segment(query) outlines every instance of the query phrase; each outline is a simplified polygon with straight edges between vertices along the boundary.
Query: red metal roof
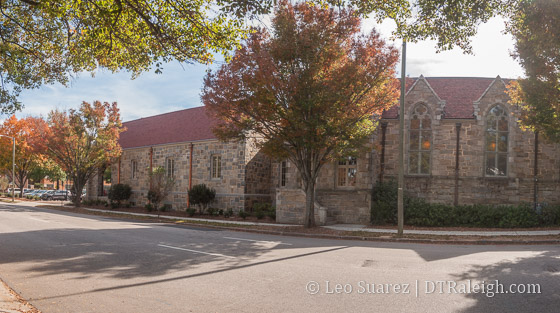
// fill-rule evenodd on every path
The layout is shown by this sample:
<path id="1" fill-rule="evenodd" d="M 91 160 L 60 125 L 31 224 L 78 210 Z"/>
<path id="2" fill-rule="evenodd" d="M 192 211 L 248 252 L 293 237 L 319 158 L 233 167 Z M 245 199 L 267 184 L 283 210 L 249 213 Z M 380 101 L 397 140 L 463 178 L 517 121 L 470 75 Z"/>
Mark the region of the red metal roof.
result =
<path id="1" fill-rule="evenodd" d="M 171 143 L 187 142 L 211 139 L 217 139 L 211 130 L 215 123 L 207 115 L 204 107 L 202 106 L 139 119 L 123 123 L 123 126 L 127 128 L 120 136 L 119 143 L 124 148 L 128 148 L 148 146 Z"/>
<path id="2" fill-rule="evenodd" d="M 123 123 L 127 130 L 121 134 L 119 142 L 123 148 L 128 148 L 148 146 L 171 143 L 187 142 L 212 139 L 217 139 L 211 130 L 216 123 L 206 114 L 205 107 L 202 106 L 139 119 Z M 496 78 L 450 77 L 429 77 L 425 78 L 435 92 L 442 100 L 446 101 L 444 118 L 455 118 L 468 119 L 473 118 L 473 102 L 479 99 Z M 383 113 L 383 118 L 398 118 L 398 104 Z M 406 87 L 407 92 L 418 78 L 407 78 Z M 504 79 L 505 84 L 509 83 L 510 79 Z"/>
<path id="3" fill-rule="evenodd" d="M 446 104 L 444 108 L 444 114 L 443 118 L 451 118 L 470 119 L 475 117 L 473 115 L 474 111 L 473 102 L 479 99 L 490 85 L 496 78 L 462 77 L 425 77 L 426 80 L 440 99 L 444 100 Z M 398 104 L 383 113 L 383 118 L 398 118 Z M 407 82 L 407 93 L 412 85 Z M 507 84 L 510 80 L 508 79 L 502 79 Z M 417 78 L 412 78 L 416 83 Z"/>

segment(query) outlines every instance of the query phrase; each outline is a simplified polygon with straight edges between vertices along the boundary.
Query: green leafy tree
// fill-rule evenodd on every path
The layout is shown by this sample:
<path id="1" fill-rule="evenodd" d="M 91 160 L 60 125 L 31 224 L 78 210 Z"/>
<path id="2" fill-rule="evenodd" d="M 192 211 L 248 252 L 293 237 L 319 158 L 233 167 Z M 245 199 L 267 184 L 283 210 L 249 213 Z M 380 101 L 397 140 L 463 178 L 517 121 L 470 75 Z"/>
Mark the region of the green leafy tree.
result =
<path id="1" fill-rule="evenodd" d="M 165 168 L 160 166 L 161 167 L 154 167 L 149 175 L 149 190 L 147 196 L 149 201 L 153 204 L 154 208 L 158 211 L 158 218 L 161 207 L 159 205 L 171 192 L 175 183 L 174 179 L 171 177 L 166 175 L 166 171 Z"/>
<path id="2" fill-rule="evenodd" d="M 111 104 L 95 101 L 93 105 L 83 101 L 79 110 L 60 111 L 56 110 L 50 113 L 47 121 L 49 125 L 48 131 L 43 135 L 46 152 L 49 157 L 58 164 L 67 175 L 68 179 L 72 181 L 72 192 L 76 195 L 81 195 L 83 189 L 88 180 L 102 168 L 121 154 L 121 148 L 118 142 L 119 134 L 124 130 L 120 118 L 119 110 L 116 103 Z M 80 205 L 81 197 L 74 197 L 73 201 L 76 206 Z"/>
<path id="3" fill-rule="evenodd" d="M 66 181 L 66 174 L 60 167 L 57 163 L 48 158 L 45 158 L 40 165 L 36 167 L 31 171 L 29 175 L 29 179 L 36 185 L 40 185 L 40 181 L 46 178 L 54 182 L 55 180 L 57 183 L 57 190 L 60 182 Z"/>
<path id="4" fill-rule="evenodd" d="M 553 141 L 560 142 L 560 2 L 545 0 L 524 0 L 514 12 L 510 29 L 516 40 L 514 55 L 523 67 L 527 78 L 518 80 L 510 86 L 509 93 L 513 103 L 520 105 L 523 110 L 522 119 L 522 127 L 539 131 Z"/>
<path id="5" fill-rule="evenodd" d="M 67 85 L 72 76 L 84 71 L 93 73 L 96 68 L 101 67 L 111 71 L 128 70 L 135 77 L 155 66 L 157 74 L 161 72 L 163 64 L 171 60 L 206 63 L 211 62 L 216 54 L 228 55 L 249 32 L 247 21 L 271 12 L 275 0 L 97 0 L 74 1 L 70 0 L 1 0 L 0 6 L 0 108 L 2 113 L 10 113 L 20 109 L 22 105 L 18 100 L 19 93 L 24 89 L 30 89 L 57 82 Z M 309 0 L 324 6 L 353 8 L 355 13 L 363 17 L 372 14 L 380 21 L 387 18 L 393 19 L 397 25 L 396 35 L 409 41 L 435 39 L 440 49 L 447 49 L 457 45 L 470 52 L 469 37 L 474 35 L 480 23 L 499 13 L 512 2 L 522 0 L 456 0 L 452 1 L 436 0 Z"/>
<path id="6" fill-rule="evenodd" d="M 209 112 L 220 122 L 214 131 L 222 140 L 241 139 L 251 136 L 263 138 L 259 145 L 268 154 L 277 158 L 288 158 L 297 168 L 301 176 L 306 197 L 305 212 L 305 227 L 314 227 L 314 197 L 315 183 L 321 167 L 327 162 L 356 151 L 374 130 L 376 123 L 373 118 L 394 103 L 398 96 L 394 70 L 398 57 L 397 51 L 384 43 L 376 32 L 360 36 L 360 19 L 349 10 L 326 9 L 306 3 L 292 4 L 282 1 L 276 11 L 271 32 L 261 29 L 255 32 L 244 46 L 236 52 L 231 62 L 215 73 L 209 73 L 205 79 L 202 99 Z"/>

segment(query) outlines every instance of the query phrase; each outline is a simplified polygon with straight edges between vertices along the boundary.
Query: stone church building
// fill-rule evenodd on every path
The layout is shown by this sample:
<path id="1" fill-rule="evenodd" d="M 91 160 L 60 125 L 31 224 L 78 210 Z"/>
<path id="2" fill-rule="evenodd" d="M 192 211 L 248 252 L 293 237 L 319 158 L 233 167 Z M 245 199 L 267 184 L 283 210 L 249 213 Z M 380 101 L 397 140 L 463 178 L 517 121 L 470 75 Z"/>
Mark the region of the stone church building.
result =
<path id="1" fill-rule="evenodd" d="M 163 167 L 168 175 L 174 178 L 174 188 L 164 203 L 172 205 L 175 210 L 184 210 L 188 207 L 187 190 L 197 184 L 204 184 L 216 190 L 216 200 L 213 206 L 219 208 L 232 208 L 236 210 L 250 208 L 254 202 L 271 202 L 270 175 L 270 160 L 255 148 L 254 140 L 234 143 L 225 143 L 218 140 L 211 131 L 213 122 L 206 114 L 203 106 L 139 119 L 123 123 L 126 129 L 121 135 L 119 140 L 123 153 L 118 161 L 111 165 L 111 183 L 121 183 L 130 185 L 132 190 L 131 202 L 138 206 L 143 206 L 148 203 L 147 196 L 149 188 L 149 173 L 153 168 Z M 96 176 L 88 184 L 88 198 L 94 198 L 101 194 L 100 183 Z"/>
<path id="2" fill-rule="evenodd" d="M 509 98 L 505 92 L 508 80 L 500 78 L 432 77 L 408 78 L 405 100 L 405 182 L 406 192 L 431 202 L 454 204 L 560 203 L 560 145 L 551 144 L 531 131 L 522 131 L 518 125 L 519 108 L 508 103 Z M 277 221 L 287 223 L 303 223 L 304 197 L 295 166 L 288 161 L 273 162 L 256 149 L 253 140 L 236 143 L 221 143 L 211 132 L 212 122 L 205 114 L 202 107 L 154 116 L 124 123 L 127 128 L 119 140 L 124 150 L 121 159 L 112 165 L 113 181 L 130 184 L 133 190 L 133 202 L 138 205 L 146 203 L 147 174 L 150 167 L 163 166 L 176 180 L 175 190 L 168 200 L 177 209 L 186 209 L 188 185 L 204 183 L 217 190 L 215 208 L 250 209 L 254 202 L 269 202 L 277 207 Z M 380 181 L 397 178 L 399 107 L 395 106 L 383 113 L 379 126 L 359 157 L 349 157 L 323 166 L 316 187 L 316 218 L 318 223 L 369 223 L 372 188 Z M 95 183 L 94 179 L 89 186 L 95 196 Z"/>

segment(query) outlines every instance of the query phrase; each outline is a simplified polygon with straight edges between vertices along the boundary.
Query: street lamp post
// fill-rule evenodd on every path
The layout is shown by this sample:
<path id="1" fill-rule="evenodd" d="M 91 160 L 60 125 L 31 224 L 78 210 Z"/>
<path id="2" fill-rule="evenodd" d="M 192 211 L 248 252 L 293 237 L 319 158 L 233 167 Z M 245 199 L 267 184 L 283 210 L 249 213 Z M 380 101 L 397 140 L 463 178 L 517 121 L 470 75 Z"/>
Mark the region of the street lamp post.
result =
<path id="1" fill-rule="evenodd" d="M 15 137 L 4 135 L 0 135 L 0 137 L 4 137 L 11 138 L 13 142 L 12 165 L 12 202 L 15 202 Z"/>

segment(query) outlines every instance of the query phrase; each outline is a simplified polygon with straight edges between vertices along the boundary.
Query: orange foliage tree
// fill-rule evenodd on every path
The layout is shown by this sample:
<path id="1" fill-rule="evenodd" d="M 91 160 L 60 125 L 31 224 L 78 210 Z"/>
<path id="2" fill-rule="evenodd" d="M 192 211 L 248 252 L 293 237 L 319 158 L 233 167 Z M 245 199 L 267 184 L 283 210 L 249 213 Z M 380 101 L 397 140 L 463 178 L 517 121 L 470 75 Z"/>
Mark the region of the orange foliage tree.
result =
<path id="1" fill-rule="evenodd" d="M 20 195 L 23 196 L 23 190 L 27 185 L 30 172 L 40 165 L 44 159 L 44 145 L 41 143 L 43 139 L 42 135 L 48 127 L 45 121 L 41 118 L 30 117 L 18 119 L 14 115 L 7 119 L 0 128 L 0 134 L 11 137 L 15 137 L 16 144 L 15 149 L 15 177 L 12 177 L 12 138 L 0 137 L 0 168 L 10 177 L 17 187 L 21 188 Z"/>
<path id="2" fill-rule="evenodd" d="M 306 197 L 305 212 L 305 227 L 314 227 L 315 182 L 322 165 L 331 160 L 356 152 L 373 132 L 377 124 L 375 119 L 380 116 L 381 112 L 397 101 L 399 95 L 394 70 L 398 57 L 398 52 L 383 41 L 374 30 L 368 35 L 360 35 L 360 19 L 349 9 L 327 9 L 308 3 L 301 2 L 293 5 L 287 1 L 281 1 L 273 19 L 272 30 L 258 29 L 240 49 L 236 51 L 231 62 L 222 66 L 216 73 L 209 73 L 205 79 L 202 99 L 211 115 L 220 122 L 213 132 L 222 140 L 243 139 L 249 135 L 263 138 L 260 147 L 268 154 L 278 159 L 288 158 L 297 168 L 301 176 Z"/>
<path id="3" fill-rule="evenodd" d="M 67 111 L 51 111 L 47 120 L 49 128 L 44 137 L 46 154 L 61 167 L 73 184 L 72 191 L 74 195 L 81 195 L 83 189 L 87 182 L 101 168 L 105 166 L 120 155 L 122 150 L 118 143 L 119 135 L 123 130 L 119 112 L 116 102 L 111 104 L 105 102 L 95 101 L 92 105 L 84 101 L 79 110 L 71 109 Z M 78 206 L 81 201 L 79 196 L 73 198 L 74 204 Z"/>

